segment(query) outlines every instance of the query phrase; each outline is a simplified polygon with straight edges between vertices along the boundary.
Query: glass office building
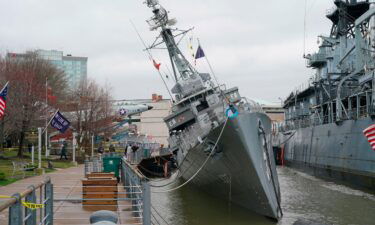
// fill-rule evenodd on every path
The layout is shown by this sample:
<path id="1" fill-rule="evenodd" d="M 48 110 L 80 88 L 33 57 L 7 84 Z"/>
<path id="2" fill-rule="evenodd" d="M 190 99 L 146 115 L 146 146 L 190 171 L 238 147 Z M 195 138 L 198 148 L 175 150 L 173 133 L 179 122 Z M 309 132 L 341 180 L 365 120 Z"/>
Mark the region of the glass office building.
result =
<path id="1" fill-rule="evenodd" d="M 80 57 L 69 55 L 64 56 L 62 51 L 52 50 L 38 50 L 37 53 L 40 57 L 51 62 L 53 64 L 59 69 L 63 71 L 66 75 L 68 83 L 69 88 L 74 89 L 78 87 L 80 83 L 87 80 L 87 65 L 88 57 Z"/>

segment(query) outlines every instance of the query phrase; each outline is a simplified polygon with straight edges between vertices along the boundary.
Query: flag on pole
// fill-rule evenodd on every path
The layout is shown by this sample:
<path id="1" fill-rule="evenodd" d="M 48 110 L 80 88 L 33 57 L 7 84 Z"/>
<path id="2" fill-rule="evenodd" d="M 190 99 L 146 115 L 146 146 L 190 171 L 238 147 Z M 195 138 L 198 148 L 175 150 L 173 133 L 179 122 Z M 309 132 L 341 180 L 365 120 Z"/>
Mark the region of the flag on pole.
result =
<path id="1" fill-rule="evenodd" d="M 374 124 L 370 126 L 364 130 L 363 131 L 363 132 L 371 146 L 374 151 L 375 151 L 375 124 Z"/>
<path id="2" fill-rule="evenodd" d="M 197 51 L 195 55 L 195 59 L 199 59 L 200 58 L 205 57 L 205 54 L 203 50 L 199 44 Z"/>
<path id="3" fill-rule="evenodd" d="M 158 70 L 160 70 L 161 63 L 156 63 L 156 62 L 153 58 L 153 63 L 155 68 Z"/>
<path id="4" fill-rule="evenodd" d="M 58 110 L 54 115 L 52 118 L 50 123 L 52 127 L 53 127 L 58 130 L 62 133 L 63 133 L 70 127 L 70 123 Z"/>
<path id="5" fill-rule="evenodd" d="M 4 116 L 6 107 L 6 98 L 8 91 L 8 81 L 3 88 L 0 93 L 0 118 L 2 118 Z"/>

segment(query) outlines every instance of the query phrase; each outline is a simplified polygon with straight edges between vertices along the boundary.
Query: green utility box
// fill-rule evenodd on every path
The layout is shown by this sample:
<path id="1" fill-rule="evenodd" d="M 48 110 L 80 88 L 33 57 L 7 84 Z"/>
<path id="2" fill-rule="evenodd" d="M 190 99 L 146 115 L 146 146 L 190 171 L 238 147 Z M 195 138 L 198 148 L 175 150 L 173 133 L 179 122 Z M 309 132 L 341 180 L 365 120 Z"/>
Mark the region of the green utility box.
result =
<path id="1" fill-rule="evenodd" d="M 103 167 L 104 171 L 102 172 L 113 172 L 115 173 L 115 177 L 119 178 L 119 171 L 121 163 L 121 157 L 119 156 L 104 156 L 103 159 Z"/>

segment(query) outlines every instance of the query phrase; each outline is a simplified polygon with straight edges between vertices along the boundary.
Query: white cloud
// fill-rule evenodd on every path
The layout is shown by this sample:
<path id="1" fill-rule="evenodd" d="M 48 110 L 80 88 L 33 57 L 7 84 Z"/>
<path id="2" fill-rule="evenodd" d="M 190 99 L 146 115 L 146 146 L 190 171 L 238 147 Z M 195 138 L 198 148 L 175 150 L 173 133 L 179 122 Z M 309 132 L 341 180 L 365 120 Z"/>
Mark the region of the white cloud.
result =
<path id="1" fill-rule="evenodd" d="M 146 54 L 142 51 L 143 47 L 129 21 L 133 20 L 142 36 L 150 44 L 158 33 L 150 32 L 145 20 L 151 17 L 152 13 L 141 1 L 104 0 L 0 0 L 0 52 L 13 51 L 20 52 L 37 48 L 62 50 L 67 54 L 89 57 L 89 76 L 103 83 L 107 80 L 114 88 L 115 98 L 147 98 L 155 91 L 167 96 L 166 90 Z M 278 101 L 278 97 L 285 97 L 292 89 L 308 79 L 312 72 L 305 68 L 303 57 L 304 1 L 298 0 L 282 1 L 278 0 L 262 1 L 239 0 L 235 1 L 202 0 L 159 0 L 171 13 L 171 17 L 176 17 L 178 21 L 177 27 L 183 29 L 195 27 L 193 34 L 200 39 L 206 53 L 220 80 L 231 86 L 239 86 L 243 95 L 252 98 L 264 99 L 270 101 Z M 316 50 L 316 36 L 322 33 L 329 33 L 330 23 L 324 16 L 326 9 L 333 5 L 333 1 L 308 0 L 307 31 L 306 49 L 310 52 Z M 161 62 L 165 71 L 169 60 L 165 51 L 154 51 L 155 57 Z M 181 47 L 186 52 L 186 42 L 182 42 Z M 207 65 L 198 67 L 207 70 Z"/>

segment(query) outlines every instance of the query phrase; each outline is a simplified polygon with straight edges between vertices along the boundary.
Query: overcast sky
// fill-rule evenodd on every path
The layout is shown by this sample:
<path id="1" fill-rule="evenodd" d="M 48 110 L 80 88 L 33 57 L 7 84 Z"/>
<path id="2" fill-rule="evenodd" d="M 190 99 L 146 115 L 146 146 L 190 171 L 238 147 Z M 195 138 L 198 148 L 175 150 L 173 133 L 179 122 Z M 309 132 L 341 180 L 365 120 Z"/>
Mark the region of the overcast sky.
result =
<path id="1" fill-rule="evenodd" d="M 163 84 L 144 51 L 143 47 L 131 25 L 130 20 L 134 22 L 141 35 L 148 44 L 152 43 L 158 32 L 151 32 L 145 21 L 152 16 L 151 11 L 143 4 L 143 0 L 0 0 L 0 50 L 2 54 L 8 52 L 22 52 L 35 49 L 58 50 L 64 51 L 64 55 L 69 54 L 88 57 L 88 76 L 101 83 L 108 82 L 113 88 L 113 95 L 117 99 L 150 98 L 152 93 L 160 93 L 167 97 L 167 93 Z M 269 102 L 279 102 L 278 97 L 284 98 L 295 88 L 306 81 L 314 73 L 305 67 L 305 61 L 302 57 L 303 53 L 305 0 L 271 0 L 265 1 L 243 0 L 230 1 L 226 0 L 160 0 L 161 4 L 170 12 L 170 17 L 178 19 L 177 28 L 184 30 L 194 26 L 194 31 L 190 34 L 194 39 L 199 38 L 203 48 L 220 82 L 227 84 L 227 87 L 238 86 L 242 95 L 249 98 L 265 100 Z M 333 6 L 333 0 L 307 0 L 306 52 L 317 51 L 317 35 L 329 33 L 331 24 L 325 17 L 326 10 Z M 157 50 L 153 52 L 155 58 L 162 63 L 162 69 L 167 73 L 168 60 L 166 51 Z M 208 72 L 204 59 L 200 59 L 197 65 L 202 72 Z M 186 39 L 179 45 L 189 59 Z M 168 84 L 172 86 L 171 80 Z"/>

